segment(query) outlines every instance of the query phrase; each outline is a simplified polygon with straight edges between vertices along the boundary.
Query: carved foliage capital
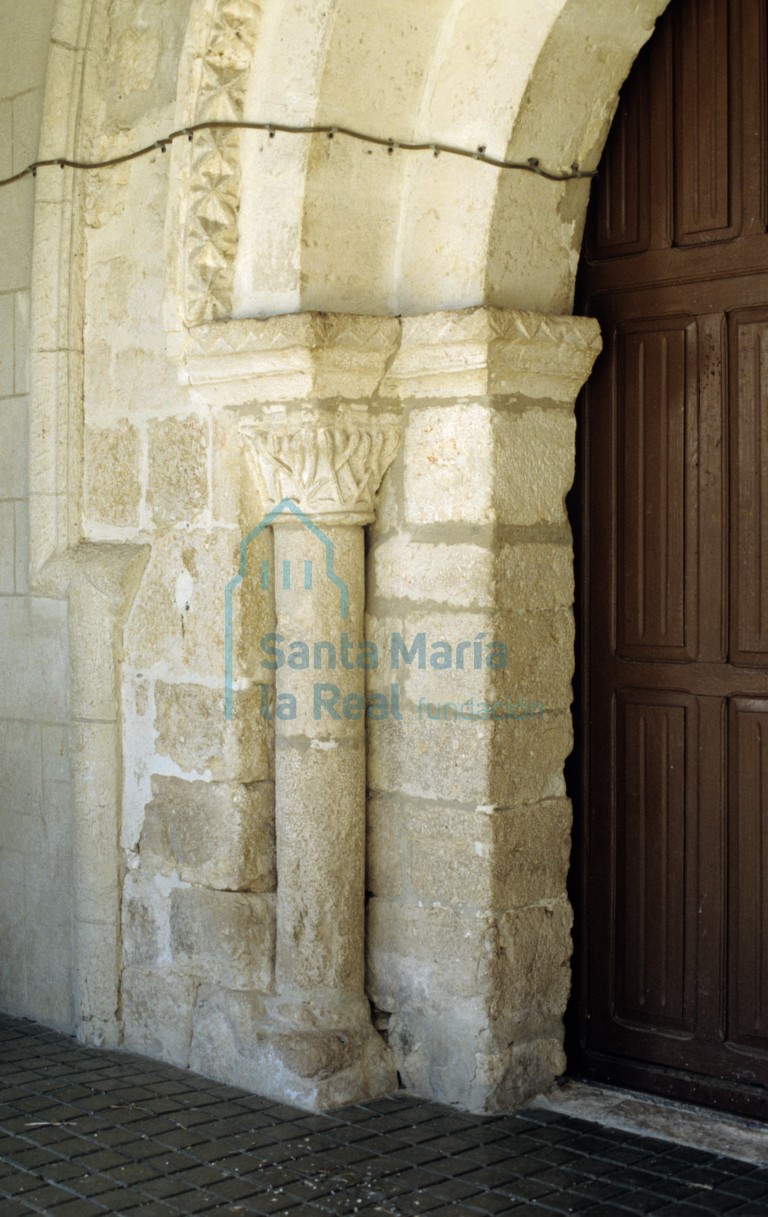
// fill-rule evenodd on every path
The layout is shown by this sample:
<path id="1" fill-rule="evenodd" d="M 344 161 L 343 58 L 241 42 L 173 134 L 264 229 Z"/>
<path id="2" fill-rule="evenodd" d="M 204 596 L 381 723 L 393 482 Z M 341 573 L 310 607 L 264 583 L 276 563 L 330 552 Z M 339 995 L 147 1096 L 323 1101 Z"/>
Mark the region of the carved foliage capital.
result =
<path id="1" fill-rule="evenodd" d="M 389 416 L 341 413 L 320 419 L 243 421 L 240 426 L 266 501 L 270 509 L 286 498 L 291 499 L 311 518 L 328 522 L 365 524 L 374 520 L 374 501 L 383 476 L 395 457 L 400 441 L 400 431 L 396 420 Z"/>

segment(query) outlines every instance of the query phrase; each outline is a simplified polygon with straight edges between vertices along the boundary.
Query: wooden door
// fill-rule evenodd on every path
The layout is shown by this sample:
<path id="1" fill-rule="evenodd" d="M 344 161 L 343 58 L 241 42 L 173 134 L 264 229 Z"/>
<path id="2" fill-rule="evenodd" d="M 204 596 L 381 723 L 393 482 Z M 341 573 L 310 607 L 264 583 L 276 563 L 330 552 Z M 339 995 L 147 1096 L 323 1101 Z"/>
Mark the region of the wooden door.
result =
<path id="1" fill-rule="evenodd" d="M 583 486 L 583 769 L 578 1067 L 594 1077 L 756 1114 L 768 1114 L 768 192 L 768 36 L 765 0 L 673 0 L 625 87 L 593 195 L 580 286 L 580 308 L 601 321 L 606 346 L 582 400 Z"/>

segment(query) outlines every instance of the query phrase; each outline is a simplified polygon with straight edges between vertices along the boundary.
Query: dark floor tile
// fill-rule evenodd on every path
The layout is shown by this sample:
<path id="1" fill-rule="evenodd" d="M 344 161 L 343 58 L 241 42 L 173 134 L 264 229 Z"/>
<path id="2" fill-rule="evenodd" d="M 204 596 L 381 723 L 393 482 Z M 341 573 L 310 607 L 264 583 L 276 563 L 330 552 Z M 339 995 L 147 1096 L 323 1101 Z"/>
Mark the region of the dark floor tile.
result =
<path id="1" fill-rule="evenodd" d="M 541 1183 L 533 1177 L 518 1178 L 506 1183 L 498 1185 L 494 1190 L 518 1200 L 526 1201 L 538 1200 L 556 1190 L 550 1185 Z"/>
<path id="2" fill-rule="evenodd" d="M 29 1217 L 30 1210 L 29 1207 L 22 1203 L 11 1199 L 2 1199 L 2 1217 Z"/>
<path id="3" fill-rule="evenodd" d="M 158 1175 L 153 1178 L 140 1182 L 137 1189 L 144 1196 L 161 1199 L 176 1196 L 190 1190 L 188 1184 L 179 1180 L 173 1176 Z"/>
<path id="4" fill-rule="evenodd" d="M 55 1217 L 90 1217 L 94 1214 L 109 1212 L 119 1212 L 114 1208 L 110 1209 L 95 1201 L 79 1198 L 75 1198 L 56 1206 Z"/>
<path id="5" fill-rule="evenodd" d="M 396 1212 L 406 1214 L 410 1217 L 417 1217 L 418 1214 L 430 1212 L 445 1205 L 444 1199 L 424 1191 L 407 1192 L 396 1199 Z"/>
<path id="6" fill-rule="evenodd" d="M 762 1197 L 768 1197 L 768 1176 L 758 1174 L 753 1176 L 747 1175 L 723 1180 L 721 1186 L 725 1191 L 745 1199 L 756 1200 Z M 766 1212 L 768 1212 L 768 1203 L 766 1203 Z"/>

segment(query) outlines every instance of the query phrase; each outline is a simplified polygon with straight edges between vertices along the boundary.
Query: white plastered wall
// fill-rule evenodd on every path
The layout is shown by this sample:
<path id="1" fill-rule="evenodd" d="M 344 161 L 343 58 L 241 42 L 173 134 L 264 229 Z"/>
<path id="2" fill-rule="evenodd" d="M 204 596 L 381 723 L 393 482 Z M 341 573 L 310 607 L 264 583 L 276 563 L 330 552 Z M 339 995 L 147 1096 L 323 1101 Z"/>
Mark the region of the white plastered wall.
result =
<path id="1" fill-rule="evenodd" d="M 29 177 L 0 192 L 0 568 L 0 1007 L 65 1029 L 73 1027 L 72 981 L 72 806 L 69 759 L 66 604 L 41 596 L 29 588 L 29 506 L 28 445 L 30 410 L 30 289 L 32 280 L 34 184 Z M 0 7 L 0 178 L 21 170 L 36 158 L 55 0 L 23 5 L 4 0 Z"/>

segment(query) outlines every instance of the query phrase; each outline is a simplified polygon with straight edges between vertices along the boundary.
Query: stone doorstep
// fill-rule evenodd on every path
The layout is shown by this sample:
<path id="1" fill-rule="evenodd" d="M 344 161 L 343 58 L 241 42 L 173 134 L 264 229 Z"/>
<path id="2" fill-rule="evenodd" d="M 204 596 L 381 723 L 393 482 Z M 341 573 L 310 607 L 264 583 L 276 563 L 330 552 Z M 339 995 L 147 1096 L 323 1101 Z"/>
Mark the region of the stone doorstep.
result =
<path id="1" fill-rule="evenodd" d="M 594 1085 L 569 1079 L 565 1084 L 530 1101 L 528 1107 L 549 1110 L 635 1134 L 651 1136 L 760 1165 L 768 1165 L 768 1127 L 760 1122 L 624 1089 Z"/>

